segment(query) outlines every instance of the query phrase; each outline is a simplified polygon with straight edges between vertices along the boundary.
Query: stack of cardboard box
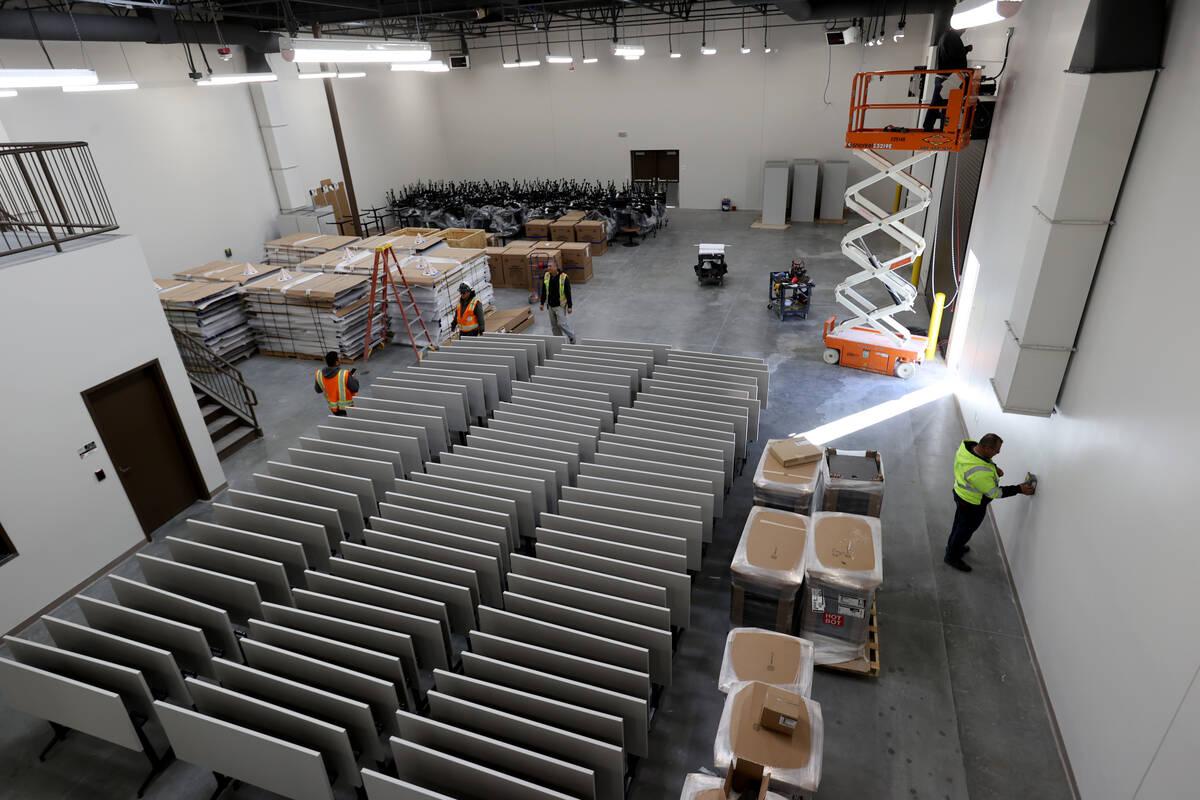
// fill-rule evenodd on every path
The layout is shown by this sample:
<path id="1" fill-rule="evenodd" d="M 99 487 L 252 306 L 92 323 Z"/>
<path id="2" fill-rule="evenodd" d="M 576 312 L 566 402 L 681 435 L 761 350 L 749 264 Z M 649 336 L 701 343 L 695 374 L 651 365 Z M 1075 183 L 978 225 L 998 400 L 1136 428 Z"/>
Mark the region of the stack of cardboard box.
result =
<path id="1" fill-rule="evenodd" d="M 607 222 L 600 220 L 580 220 L 575 223 L 574 230 L 574 241 L 592 243 L 591 256 L 599 256 L 607 253 L 607 243 L 610 233 L 607 229 Z"/>
<path id="2" fill-rule="evenodd" d="M 550 238 L 550 226 L 556 221 L 547 219 L 528 220 L 525 224 L 525 231 L 527 239 L 533 239 L 544 240 Z"/>

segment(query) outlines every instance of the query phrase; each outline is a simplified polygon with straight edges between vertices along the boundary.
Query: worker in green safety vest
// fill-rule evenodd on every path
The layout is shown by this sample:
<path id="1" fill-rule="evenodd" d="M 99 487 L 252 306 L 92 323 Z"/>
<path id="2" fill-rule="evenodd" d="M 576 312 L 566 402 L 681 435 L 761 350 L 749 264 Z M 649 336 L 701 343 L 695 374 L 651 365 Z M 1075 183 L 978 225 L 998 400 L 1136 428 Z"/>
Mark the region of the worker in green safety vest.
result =
<path id="1" fill-rule="evenodd" d="M 998 435 L 989 432 L 978 441 L 964 440 L 956 454 L 954 465 L 954 495 L 956 511 L 944 558 L 945 563 L 963 572 L 969 572 L 973 569 L 962 558 L 969 549 L 968 542 L 983 521 L 988 503 L 997 498 L 1018 494 L 1031 495 L 1035 494 L 1035 485 L 1030 481 L 1017 485 L 1001 486 L 999 482 L 1004 473 L 992 460 L 1000 452 L 1003 441 Z"/>
<path id="2" fill-rule="evenodd" d="M 576 343 L 575 333 L 566 316 L 573 312 L 573 306 L 570 281 L 566 274 L 561 272 L 555 259 L 547 262 L 547 268 L 539 285 L 539 307 L 544 310 L 548 305 L 552 333 L 556 336 L 566 335 L 572 345 Z"/>

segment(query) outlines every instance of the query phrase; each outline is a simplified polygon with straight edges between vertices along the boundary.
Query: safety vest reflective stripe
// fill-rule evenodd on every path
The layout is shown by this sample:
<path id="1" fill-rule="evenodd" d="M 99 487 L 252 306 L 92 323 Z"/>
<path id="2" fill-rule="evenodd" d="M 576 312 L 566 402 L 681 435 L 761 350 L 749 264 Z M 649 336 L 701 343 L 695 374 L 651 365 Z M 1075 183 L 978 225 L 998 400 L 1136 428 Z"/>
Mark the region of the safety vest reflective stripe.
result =
<path id="1" fill-rule="evenodd" d="M 559 273 L 559 295 L 560 305 L 565 305 L 565 289 L 567 277 L 565 273 Z M 551 275 L 547 271 L 544 276 L 544 295 L 548 301 Z"/>
<path id="2" fill-rule="evenodd" d="M 460 304 L 456 311 L 457 315 L 457 325 L 461 333 L 476 330 L 479 326 L 477 307 L 479 302 L 479 298 L 473 298 L 464 309 Z"/>
<path id="3" fill-rule="evenodd" d="M 331 410 L 343 410 L 353 406 L 354 395 L 350 393 L 347 386 L 348 374 L 347 370 L 340 370 L 332 382 L 325 378 L 321 370 L 316 370 L 316 380 L 324 386 L 326 399 Z"/>

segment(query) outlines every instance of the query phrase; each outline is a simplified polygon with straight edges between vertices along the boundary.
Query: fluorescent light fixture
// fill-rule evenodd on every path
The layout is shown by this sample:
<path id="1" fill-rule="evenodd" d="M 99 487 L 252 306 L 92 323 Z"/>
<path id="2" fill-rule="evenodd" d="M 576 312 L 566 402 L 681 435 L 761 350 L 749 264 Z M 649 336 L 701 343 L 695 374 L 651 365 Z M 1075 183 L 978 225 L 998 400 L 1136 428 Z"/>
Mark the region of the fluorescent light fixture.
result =
<path id="1" fill-rule="evenodd" d="M 249 83 L 273 82 L 278 80 L 278 76 L 271 72 L 257 72 L 253 73 L 236 73 L 217 75 L 213 75 L 208 78 L 194 81 L 196 85 L 201 86 L 235 85 Z"/>
<path id="2" fill-rule="evenodd" d="M 622 56 L 623 60 L 630 61 L 636 61 L 640 60 L 641 56 L 637 55 L 630 54 L 632 55 L 628 55 Z"/>
<path id="3" fill-rule="evenodd" d="M 123 82 L 97 83 L 98 84 L 83 86 L 63 86 L 62 91 L 66 93 L 99 92 L 121 91 L 134 90 L 139 89 L 139 84 L 134 81 L 125 81 Z"/>
<path id="4" fill-rule="evenodd" d="M 743 46 L 740 49 L 740 53 L 743 54 L 748 54 L 751 52 L 751 48 Z"/>
<path id="5" fill-rule="evenodd" d="M 552 55 L 548 54 L 545 59 L 547 63 L 554 64 L 568 64 L 573 63 L 574 60 L 572 56 L 568 55 Z"/>
<path id="6" fill-rule="evenodd" d="M 61 87 L 94 85 L 98 83 L 98 76 L 94 70 L 86 69 L 0 69 L 0 89 Z"/>
<path id="7" fill-rule="evenodd" d="M 717 54 L 717 48 L 714 46 L 708 46 L 705 44 L 701 46 L 700 51 L 702 55 L 713 55 Z"/>
<path id="8" fill-rule="evenodd" d="M 430 60 L 432 49 L 428 42 L 410 41 L 364 41 L 321 39 L 294 40 L 283 37 L 280 42 L 280 51 L 285 61 L 296 63 L 372 63 L 423 62 Z"/>
<path id="9" fill-rule="evenodd" d="M 897 43 L 904 39 L 904 35 L 903 31 L 899 31 L 893 35 L 893 42 Z"/>
<path id="10" fill-rule="evenodd" d="M 364 71 L 355 71 L 351 72 L 338 72 L 336 77 L 340 79 L 362 78 L 368 74 Z"/>
<path id="11" fill-rule="evenodd" d="M 523 60 L 517 63 L 517 66 L 523 68 L 532 67 L 536 67 L 540 65 L 542 61 L 535 59 L 526 59 L 528 60 Z"/>
<path id="12" fill-rule="evenodd" d="M 1016 14 L 1021 6 L 1021 0 L 963 0 L 955 8 L 950 21 L 951 27 L 961 30 L 1001 21 Z"/>
<path id="13" fill-rule="evenodd" d="M 682 57 L 682 53 L 672 51 L 669 56 L 669 57 L 673 59 L 677 59 Z"/>
<path id="14" fill-rule="evenodd" d="M 612 55 L 626 57 L 630 56 L 640 57 L 645 54 L 645 45 L 624 43 L 612 43 Z"/>
<path id="15" fill-rule="evenodd" d="M 772 51 L 772 49 L 768 47 L 764 47 L 763 51 L 765 55 L 766 54 L 770 54 Z"/>
<path id="16" fill-rule="evenodd" d="M 513 61 L 503 61 L 502 64 L 503 68 L 516 68 L 520 66 L 519 62 Z"/>
<path id="17" fill-rule="evenodd" d="M 415 63 L 393 63 L 390 68 L 392 72 L 449 72 L 449 66 L 444 62 L 439 60 L 437 61 L 431 61 Z"/>
<path id="18" fill-rule="evenodd" d="M 582 64 L 592 64 L 598 62 L 598 57 L 586 57 L 582 59 Z"/>
<path id="19" fill-rule="evenodd" d="M 17 96 L 19 94 L 14 90 L 0 90 L 0 98 L 8 98 Z"/>
<path id="20" fill-rule="evenodd" d="M 319 71 L 315 72 L 302 72 L 298 74 L 298 78 L 310 80 L 330 78 L 334 78 L 338 77 L 338 73 L 335 71 Z"/>

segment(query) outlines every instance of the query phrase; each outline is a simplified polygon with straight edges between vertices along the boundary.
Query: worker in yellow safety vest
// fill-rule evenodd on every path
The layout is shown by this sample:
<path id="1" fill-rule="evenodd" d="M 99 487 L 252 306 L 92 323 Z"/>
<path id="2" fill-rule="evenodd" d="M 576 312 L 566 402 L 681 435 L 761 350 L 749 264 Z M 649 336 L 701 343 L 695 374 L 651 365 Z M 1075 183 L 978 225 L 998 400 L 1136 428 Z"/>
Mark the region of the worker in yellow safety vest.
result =
<path id="1" fill-rule="evenodd" d="M 462 283 L 459 287 L 460 296 L 459 301 L 455 309 L 454 325 L 462 336 L 481 336 L 484 331 L 484 313 L 479 299 L 469 285 Z"/>
<path id="2" fill-rule="evenodd" d="M 340 368 L 341 364 L 337 351 L 330 351 L 325 356 L 326 366 L 316 371 L 315 378 L 315 386 L 317 393 L 324 393 L 331 413 L 340 416 L 347 416 L 347 409 L 353 406 L 354 395 L 359 391 L 359 382 L 354 375 L 355 369 L 345 370 Z"/>
<path id="3" fill-rule="evenodd" d="M 576 340 L 575 334 L 566 317 L 573 312 L 573 307 L 570 281 L 566 274 L 560 272 L 558 264 L 553 260 L 549 260 L 542 280 L 539 285 L 539 307 L 544 310 L 548 305 L 552 333 L 557 336 L 566 335 L 572 345 Z"/>
<path id="4" fill-rule="evenodd" d="M 962 558 L 969 549 L 968 542 L 983 521 L 988 503 L 995 499 L 1019 494 L 1031 495 L 1035 494 L 1035 484 L 1030 481 L 1017 485 L 1001 486 L 999 482 L 1004 473 L 992 460 L 1000 452 L 1003 441 L 998 435 L 989 432 L 978 441 L 964 440 L 956 454 L 954 465 L 954 495 L 956 511 L 944 558 L 945 563 L 963 572 L 969 572 L 973 569 Z"/>

